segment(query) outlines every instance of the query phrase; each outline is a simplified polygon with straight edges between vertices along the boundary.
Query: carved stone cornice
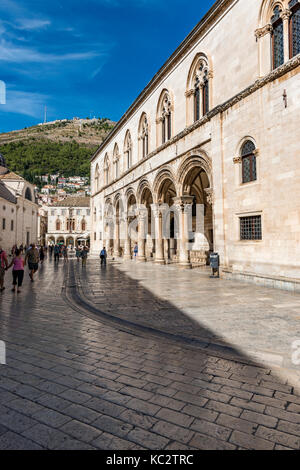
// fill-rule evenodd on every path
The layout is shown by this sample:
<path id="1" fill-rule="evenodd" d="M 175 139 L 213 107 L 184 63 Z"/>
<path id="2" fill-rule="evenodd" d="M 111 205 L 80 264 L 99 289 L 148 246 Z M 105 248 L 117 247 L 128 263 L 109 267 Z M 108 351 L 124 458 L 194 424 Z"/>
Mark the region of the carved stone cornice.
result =
<path id="1" fill-rule="evenodd" d="M 264 36 L 269 33 L 270 35 L 273 31 L 273 26 L 270 24 L 268 24 L 263 27 L 255 30 L 255 35 L 257 39 L 258 39 Z"/>

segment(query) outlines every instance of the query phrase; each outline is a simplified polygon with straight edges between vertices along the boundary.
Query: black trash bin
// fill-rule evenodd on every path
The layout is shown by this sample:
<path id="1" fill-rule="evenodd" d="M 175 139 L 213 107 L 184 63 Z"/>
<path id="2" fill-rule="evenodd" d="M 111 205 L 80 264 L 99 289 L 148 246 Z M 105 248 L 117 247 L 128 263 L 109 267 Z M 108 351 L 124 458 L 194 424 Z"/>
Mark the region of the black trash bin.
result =
<path id="1" fill-rule="evenodd" d="M 214 278 L 218 278 L 220 277 L 219 273 L 220 263 L 220 258 L 218 253 L 211 253 L 210 256 L 210 265 L 212 269 L 212 275 L 209 277 Z"/>

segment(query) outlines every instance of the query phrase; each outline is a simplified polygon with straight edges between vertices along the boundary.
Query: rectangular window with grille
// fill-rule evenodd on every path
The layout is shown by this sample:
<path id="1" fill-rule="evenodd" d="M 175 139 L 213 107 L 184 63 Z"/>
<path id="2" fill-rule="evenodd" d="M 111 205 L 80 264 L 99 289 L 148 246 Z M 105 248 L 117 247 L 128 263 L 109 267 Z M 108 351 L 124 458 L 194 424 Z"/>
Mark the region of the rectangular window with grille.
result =
<path id="1" fill-rule="evenodd" d="M 251 216 L 247 217 L 241 217 L 240 220 L 240 239 L 243 240 L 262 240 L 262 225 L 261 216 Z"/>

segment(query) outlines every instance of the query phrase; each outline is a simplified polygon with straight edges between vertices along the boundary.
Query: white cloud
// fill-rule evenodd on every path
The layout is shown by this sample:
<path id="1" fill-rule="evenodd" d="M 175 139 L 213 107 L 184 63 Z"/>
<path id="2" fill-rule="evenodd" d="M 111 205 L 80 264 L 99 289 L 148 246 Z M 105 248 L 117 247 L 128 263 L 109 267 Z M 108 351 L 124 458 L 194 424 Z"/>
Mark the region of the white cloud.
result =
<path id="1" fill-rule="evenodd" d="M 12 63 L 49 63 L 67 61 L 75 61 L 92 59 L 104 55 L 101 52 L 91 51 L 79 53 L 68 53 L 59 55 L 53 54 L 42 53 L 32 48 L 18 47 L 4 40 L 0 41 L 0 61 Z"/>
<path id="2" fill-rule="evenodd" d="M 6 104 L 1 106 L 0 110 L 4 112 L 16 113 L 42 119 L 44 107 L 49 97 L 46 95 L 21 91 L 11 90 L 7 90 Z"/>
<path id="3" fill-rule="evenodd" d="M 50 25 L 52 23 L 48 20 L 37 19 L 31 18 L 24 18 L 16 20 L 15 28 L 22 30 L 37 30 L 42 29 Z"/>

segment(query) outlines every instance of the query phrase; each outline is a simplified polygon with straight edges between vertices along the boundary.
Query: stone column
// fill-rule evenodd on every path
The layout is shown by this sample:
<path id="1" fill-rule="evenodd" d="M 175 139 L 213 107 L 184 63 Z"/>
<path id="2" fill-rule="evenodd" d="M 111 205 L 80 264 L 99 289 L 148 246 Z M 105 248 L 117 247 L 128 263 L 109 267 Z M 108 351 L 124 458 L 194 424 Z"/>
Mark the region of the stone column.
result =
<path id="1" fill-rule="evenodd" d="M 138 212 L 138 261 L 143 262 L 147 261 L 146 260 L 145 250 L 146 240 L 146 224 L 148 217 L 148 213 L 147 209 L 140 209 Z"/>
<path id="2" fill-rule="evenodd" d="M 125 232 L 124 237 L 125 235 L 124 246 L 124 260 L 130 260 L 131 258 L 131 243 L 129 233 L 129 222 L 128 215 L 126 212 L 124 215 L 124 228 Z"/>
<path id="3" fill-rule="evenodd" d="M 182 196 L 180 197 L 174 198 L 174 204 L 177 209 L 178 216 L 179 230 L 179 259 L 179 267 L 186 268 L 192 268 L 190 260 L 188 245 L 189 241 L 188 234 L 189 226 L 188 228 L 189 214 L 189 208 L 193 204 L 194 196 Z"/>
<path id="4" fill-rule="evenodd" d="M 284 62 L 286 62 L 289 60 L 290 56 L 289 36 L 289 19 L 291 15 L 291 11 L 289 9 L 285 9 L 284 11 L 283 9 L 281 16 L 283 21 L 284 41 Z"/>
<path id="5" fill-rule="evenodd" d="M 271 72 L 273 66 L 272 63 L 272 36 L 273 28 L 271 24 L 268 24 L 262 28 L 255 30 L 256 39 L 259 44 L 258 50 L 259 52 L 259 76 L 262 77 L 266 75 Z"/>
<path id="6" fill-rule="evenodd" d="M 158 204 L 152 204 L 151 206 L 153 217 L 154 215 L 155 227 L 155 263 L 157 264 L 161 264 L 161 265 L 165 264 L 164 256 L 164 252 L 162 228 L 163 218 L 162 208 L 163 207 Z"/>
<path id="7" fill-rule="evenodd" d="M 114 235 L 114 255 L 115 257 L 119 257 L 120 255 L 120 222 L 118 217 L 115 218 Z"/>

